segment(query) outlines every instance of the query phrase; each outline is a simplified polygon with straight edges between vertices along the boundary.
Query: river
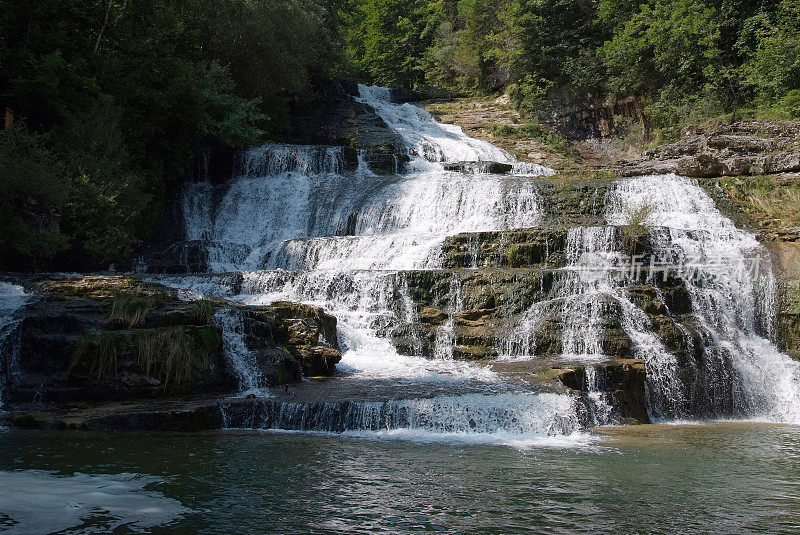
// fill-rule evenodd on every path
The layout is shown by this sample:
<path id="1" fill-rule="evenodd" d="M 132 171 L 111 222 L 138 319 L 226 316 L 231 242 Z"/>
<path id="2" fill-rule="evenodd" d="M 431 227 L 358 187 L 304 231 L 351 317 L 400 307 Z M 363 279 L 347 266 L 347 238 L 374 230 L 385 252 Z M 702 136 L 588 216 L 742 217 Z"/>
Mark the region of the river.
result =
<path id="1" fill-rule="evenodd" d="M 15 510 L 19 524 L 13 525 L 0 514 L 0 525 L 16 533 L 62 529 L 67 531 L 128 533 L 134 531 L 204 533 L 386 533 L 409 532 L 492 533 L 796 533 L 800 528 L 800 428 L 784 425 L 734 422 L 730 423 L 631 426 L 598 428 L 589 438 L 571 444 L 556 441 L 528 449 L 447 442 L 426 442 L 318 434 L 228 431 L 199 434 L 118 434 L 86 432 L 3 431 L 0 435 L 0 511 Z"/>

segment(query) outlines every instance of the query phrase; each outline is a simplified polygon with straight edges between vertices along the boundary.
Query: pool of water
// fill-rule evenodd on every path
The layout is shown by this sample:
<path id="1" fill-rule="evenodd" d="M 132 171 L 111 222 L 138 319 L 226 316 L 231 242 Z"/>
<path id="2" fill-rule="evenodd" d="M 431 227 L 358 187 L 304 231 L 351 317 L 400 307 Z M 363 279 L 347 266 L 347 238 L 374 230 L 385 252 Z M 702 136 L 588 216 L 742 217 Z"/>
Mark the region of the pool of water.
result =
<path id="1" fill-rule="evenodd" d="M 590 440 L 546 443 L 526 448 L 446 442 L 426 442 L 332 435 L 230 431 L 199 434 L 150 434 L 0 430 L 0 529 L 15 533 L 149 532 L 216 533 L 391 533 L 416 531 L 458 533 L 791 533 L 800 532 L 800 427 L 747 423 L 718 423 L 697 425 L 653 425 L 597 429 Z"/>

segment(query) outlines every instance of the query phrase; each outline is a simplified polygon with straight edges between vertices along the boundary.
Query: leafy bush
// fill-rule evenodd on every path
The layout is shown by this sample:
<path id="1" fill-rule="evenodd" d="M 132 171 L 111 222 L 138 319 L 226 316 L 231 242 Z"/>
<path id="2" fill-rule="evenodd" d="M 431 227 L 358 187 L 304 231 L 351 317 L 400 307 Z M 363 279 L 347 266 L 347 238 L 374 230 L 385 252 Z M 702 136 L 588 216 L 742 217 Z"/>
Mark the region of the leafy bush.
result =
<path id="1" fill-rule="evenodd" d="M 800 89 L 793 89 L 786 94 L 782 99 L 780 103 L 781 108 L 791 119 L 800 119 Z"/>

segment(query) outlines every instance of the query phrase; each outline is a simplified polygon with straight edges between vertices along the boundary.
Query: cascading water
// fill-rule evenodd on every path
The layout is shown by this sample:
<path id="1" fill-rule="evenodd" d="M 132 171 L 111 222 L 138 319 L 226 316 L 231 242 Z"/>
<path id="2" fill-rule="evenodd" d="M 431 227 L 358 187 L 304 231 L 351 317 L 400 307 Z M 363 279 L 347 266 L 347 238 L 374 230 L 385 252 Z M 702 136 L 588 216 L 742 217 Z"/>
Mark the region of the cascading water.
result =
<path id="1" fill-rule="evenodd" d="M 532 227 L 541 221 L 543 211 L 535 183 L 520 175 L 553 174 L 548 168 L 516 162 L 509 154 L 485 142 L 468 138 L 460 129 L 435 122 L 430 115 L 415 106 L 392 104 L 383 89 L 361 87 L 361 98 L 406 140 L 412 158 L 411 171 L 401 176 L 376 176 L 362 163 L 347 169 L 336 148 L 267 146 L 245 152 L 239 157 L 233 181 L 223 187 L 202 183 L 190 184 L 183 201 L 188 240 L 206 241 L 210 272 L 260 268 L 268 270 L 242 272 L 240 281 L 232 284 L 228 275 L 160 278 L 163 282 L 192 291 L 191 296 L 215 295 L 253 305 L 284 299 L 320 304 L 337 316 L 343 357 L 337 368 L 352 379 L 397 385 L 423 385 L 423 397 L 388 401 L 347 402 L 348 423 L 337 426 L 318 421 L 326 410 L 315 410 L 316 417 L 296 415 L 309 409 L 304 404 L 268 404 L 281 415 L 252 425 L 310 430 L 372 430 L 402 428 L 432 436 L 451 433 L 475 436 L 513 434 L 520 439 L 576 432 L 584 418 L 571 395 L 539 394 L 503 384 L 498 375 L 486 367 L 452 360 L 454 315 L 460 310 L 459 282 L 455 276 L 450 283 L 448 321 L 437 331 L 437 359 L 398 354 L 390 341 L 377 335 L 393 325 L 418 318 L 406 284 L 396 269 L 434 269 L 439 267 L 441 246 L 447 236 L 462 232 Z M 244 389 L 255 387 L 238 336 L 234 318 L 217 318 L 225 328 L 226 350 L 233 355 Z M 443 161 L 492 161 L 512 164 L 512 174 L 461 173 L 444 170 Z M 501 397 L 487 393 L 505 391 Z"/>
<path id="2" fill-rule="evenodd" d="M 626 207 L 649 206 L 652 211 L 648 223 L 660 227 L 651 233 L 657 257 L 667 265 L 674 266 L 690 294 L 694 316 L 702 329 L 703 343 L 700 351 L 698 385 L 684 394 L 691 411 L 706 416 L 725 416 L 767 418 L 790 422 L 800 422 L 800 364 L 781 353 L 769 339 L 773 332 L 774 310 L 769 310 L 775 301 L 774 279 L 766 252 L 753 235 L 738 228 L 717 209 L 713 201 L 695 180 L 672 175 L 642 177 L 619 182 L 610 199 L 608 219 L 610 223 L 623 223 Z"/>
<path id="3" fill-rule="evenodd" d="M 264 387 L 262 375 L 259 370 L 253 354 L 248 349 L 244 337 L 244 322 L 238 309 L 224 308 L 217 311 L 212 319 L 213 323 L 221 328 L 225 334 L 223 338 L 223 349 L 238 375 L 239 387 L 243 394 L 255 394 L 262 397 L 270 394 Z"/>
<path id="4" fill-rule="evenodd" d="M 390 399 L 322 402 L 310 405 L 264 399 L 263 413 L 249 415 L 248 426 L 325 431 L 362 431 L 433 436 L 456 434 L 474 437 L 512 434 L 521 440 L 575 432 L 588 422 L 601 424 L 613 421 L 613 400 L 603 392 L 604 320 L 616 315 L 637 356 L 646 363 L 648 409 L 652 417 L 763 416 L 790 421 L 798 420 L 798 366 L 777 351 L 767 338 L 773 330 L 768 311 L 775 281 L 764 275 L 756 285 L 723 269 L 721 278 L 703 262 L 701 280 L 685 280 L 706 337 L 702 377 L 689 388 L 678 361 L 654 331 L 649 318 L 633 301 L 627 288 L 635 281 L 616 226 L 570 228 L 567 233 L 565 267 L 556 272 L 547 298 L 534 304 L 499 345 L 500 360 L 538 358 L 545 349 L 536 347 L 536 334 L 557 316 L 561 333 L 559 359 L 584 365 L 586 388 L 582 404 L 574 395 L 537 393 L 507 381 L 489 368 L 452 359 L 456 318 L 461 309 L 460 280 L 453 274 L 446 302 L 447 320 L 435 330 L 434 359 L 423 359 L 421 347 L 412 341 L 408 354 L 400 355 L 385 334 L 395 327 L 421 321 L 403 270 L 440 270 L 442 265 L 441 247 L 446 237 L 463 232 L 518 229 L 540 225 L 545 211 L 536 183 L 521 174 L 551 174 L 551 170 L 523 165 L 503 150 L 465 135 L 460 128 L 438 123 L 419 107 L 391 102 L 389 89 L 360 86 L 360 101 L 369 105 L 405 141 L 411 160 L 404 175 L 374 175 L 359 156 L 358 164 L 347 163 L 343 151 L 333 147 L 265 146 L 240 154 L 232 182 L 222 187 L 200 182 L 188 186 L 183 204 L 188 239 L 205 243 L 208 271 L 242 273 L 161 277 L 159 281 L 188 290 L 190 296 L 219 296 L 246 304 L 265 304 L 279 299 L 319 304 L 337 317 L 343 359 L 337 366 L 346 381 L 359 381 L 358 391 L 391 392 Z M 672 261 L 720 253 L 727 255 L 722 267 L 759 249 L 753 237 L 734 228 L 693 181 L 669 176 L 622 180 L 608 198 L 608 224 L 623 225 L 625 209 L 652 200 L 657 208 L 651 219 L 653 240 Z M 260 385 L 240 343 L 234 317 L 217 318 L 225 328 L 226 350 L 235 357 L 243 391 Z M 475 165 L 470 173 L 445 171 L 445 162 L 491 162 L 511 164 L 510 175 L 485 174 Z M 723 402 L 697 400 L 724 391 L 716 372 L 724 369 L 730 379 Z M 470 242 L 470 267 L 477 268 L 477 243 Z M 499 255 L 506 250 L 502 236 Z"/>
<path id="5" fill-rule="evenodd" d="M 3 406 L 6 386 L 11 380 L 15 370 L 16 359 L 19 346 L 15 338 L 18 332 L 19 319 L 15 316 L 15 312 L 24 305 L 28 298 L 21 286 L 5 282 L 0 282 L 0 410 Z"/>

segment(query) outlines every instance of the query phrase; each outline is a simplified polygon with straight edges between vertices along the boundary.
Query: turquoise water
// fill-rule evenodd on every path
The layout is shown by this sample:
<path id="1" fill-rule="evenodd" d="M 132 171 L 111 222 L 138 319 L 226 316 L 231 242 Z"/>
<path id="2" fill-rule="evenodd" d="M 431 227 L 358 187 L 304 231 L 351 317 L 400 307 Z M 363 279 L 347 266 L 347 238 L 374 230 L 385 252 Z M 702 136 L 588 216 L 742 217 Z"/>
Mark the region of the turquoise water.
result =
<path id="1" fill-rule="evenodd" d="M 69 528 L 64 533 L 96 532 L 213 533 L 386 533 L 409 532 L 478 533 L 795 533 L 800 532 L 800 427 L 733 423 L 729 424 L 619 427 L 600 430 L 590 440 L 567 447 L 562 443 L 528 448 L 302 434 L 231 431 L 200 434 L 120 434 L 7 430 L 0 433 L 0 512 L 0 526 L 21 533 Z"/>

